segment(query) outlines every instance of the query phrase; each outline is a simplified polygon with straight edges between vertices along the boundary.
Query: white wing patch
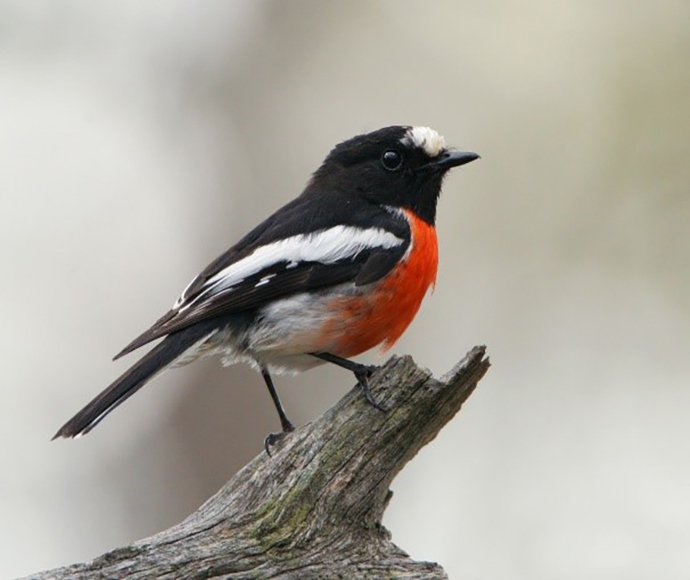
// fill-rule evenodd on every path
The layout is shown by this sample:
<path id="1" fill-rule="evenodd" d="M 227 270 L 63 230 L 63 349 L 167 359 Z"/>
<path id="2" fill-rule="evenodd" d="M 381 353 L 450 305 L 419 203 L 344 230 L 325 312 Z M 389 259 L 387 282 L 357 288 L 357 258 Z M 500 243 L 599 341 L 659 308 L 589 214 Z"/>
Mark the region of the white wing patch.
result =
<path id="1" fill-rule="evenodd" d="M 266 268 L 281 262 L 288 262 L 287 268 L 295 267 L 302 262 L 318 262 L 324 264 L 331 264 L 343 259 L 354 258 L 362 251 L 373 248 L 389 249 L 403 244 L 404 240 L 381 228 L 371 228 L 367 229 L 341 225 L 310 234 L 300 234 L 259 247 L 250 255 L 230 265 L 211 277 L 191 301 L 186 302 L 185 291 L 172 308 L 183 312 L 203 298 L 228 289 Z M 269 274 L 259 280 L 256 286 L 263 286 L 271 281 L 275 274 Z"/>
<path id="2" fill-rule="evenodd" d="M 272 273 L 261 278 L 255 285 L 256 288 L 260 287 L 269 283 L 271 279 L 275 277 L 277 275 L 274 273 Z"/>
<path id="3" fill-rule="evenodd" d="M 419 126 L 417 127 L 411 127 L 404 136 L 401 141 L 404 145 L 413 147 L 422 148 L 429 157 L 436 157 L 445 147 L 445 139 L 434 130 L 428 127 Z"/>

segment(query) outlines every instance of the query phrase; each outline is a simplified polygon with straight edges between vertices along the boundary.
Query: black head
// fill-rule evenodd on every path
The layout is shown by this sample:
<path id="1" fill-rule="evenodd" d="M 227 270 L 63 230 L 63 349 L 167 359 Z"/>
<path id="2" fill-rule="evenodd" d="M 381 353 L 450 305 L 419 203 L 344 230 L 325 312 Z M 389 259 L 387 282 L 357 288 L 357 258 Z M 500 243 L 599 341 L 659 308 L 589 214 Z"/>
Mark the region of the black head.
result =
<path id="1" fill-rule="evenodd" d="M 449 169 L 468 163 L 478 158 L 478 154 L 447 149 L 444 140 L 436 131 L 427 127 L 390 126 L 365 135 L 360 135 L 339 144 L 334 148 L 314 175 L 312 185 L 324 191 L 336 191 L 341 194 L 355 195 L 377 204 L 410 209 L 427 222 L 434 224 L 437 204 L 443 178 Z"/>

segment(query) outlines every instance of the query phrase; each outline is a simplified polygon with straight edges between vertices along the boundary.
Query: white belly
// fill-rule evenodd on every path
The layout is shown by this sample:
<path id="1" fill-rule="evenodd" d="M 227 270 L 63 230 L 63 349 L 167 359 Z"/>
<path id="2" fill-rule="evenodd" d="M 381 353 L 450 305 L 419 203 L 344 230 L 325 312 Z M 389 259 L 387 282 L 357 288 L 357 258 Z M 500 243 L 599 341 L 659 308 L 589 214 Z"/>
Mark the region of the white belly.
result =
<path id="1" fill-rule="evenodd" d="M 276 374 L 295 373 L 323 364 L 323 361 L 306 353 L 332 350 L 333 345 L 322 341 L 321 330 L 328 321 L 332 319 L 332 312 L 328 305 L 334 295 L 329 292 L 327 296 L 300 294 L 271 303 L 260 311 L 250 329 L 239 332 L 230 328 L 219 331 L 213 335 L 193 353 L 185 354 L 184 365 L 199 356 L 220 355 L 224 365 L 230 365 L 240 362 L 245 362 L 258 369 L 265 367 Z M 351 283 L 343 287 L 343 295 L 357 292 Z"/>

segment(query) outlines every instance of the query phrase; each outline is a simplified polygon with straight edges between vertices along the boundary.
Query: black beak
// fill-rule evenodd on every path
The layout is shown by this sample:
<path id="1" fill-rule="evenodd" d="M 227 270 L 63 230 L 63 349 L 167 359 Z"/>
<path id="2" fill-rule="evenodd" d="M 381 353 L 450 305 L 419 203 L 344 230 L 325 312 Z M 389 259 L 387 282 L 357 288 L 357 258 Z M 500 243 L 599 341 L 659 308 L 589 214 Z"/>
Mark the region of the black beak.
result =
<path id="1" fill-rule="evenodd" d="M 480 158 L 478 154 L 471 152 L 465 152 L 453 150 L 445 150 L 436 160 L 429 163 L 430 166 L 437 169 L 447 170 L 451 168 L 463 165 Z"/>

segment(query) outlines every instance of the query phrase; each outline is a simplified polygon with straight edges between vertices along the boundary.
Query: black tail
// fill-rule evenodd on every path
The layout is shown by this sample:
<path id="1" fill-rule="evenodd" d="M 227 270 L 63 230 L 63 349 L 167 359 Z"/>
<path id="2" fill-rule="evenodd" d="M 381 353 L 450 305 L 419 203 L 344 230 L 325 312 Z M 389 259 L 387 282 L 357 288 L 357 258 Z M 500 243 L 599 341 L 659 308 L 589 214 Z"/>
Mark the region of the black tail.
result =
<path id="1" fill-rule="evenodd" d="M 207 326 L 198 325 L 172 334 L 167 337 L 107 388 L 97 396 L 63 426 L 58 431 L 52 439 L 63 437 L 70 438 L 85 434 L 90 431 L 112 411 L 142 387 L 159 372 L 164 369 L 178 358 L 188 349 L 211 334 Z"/>

